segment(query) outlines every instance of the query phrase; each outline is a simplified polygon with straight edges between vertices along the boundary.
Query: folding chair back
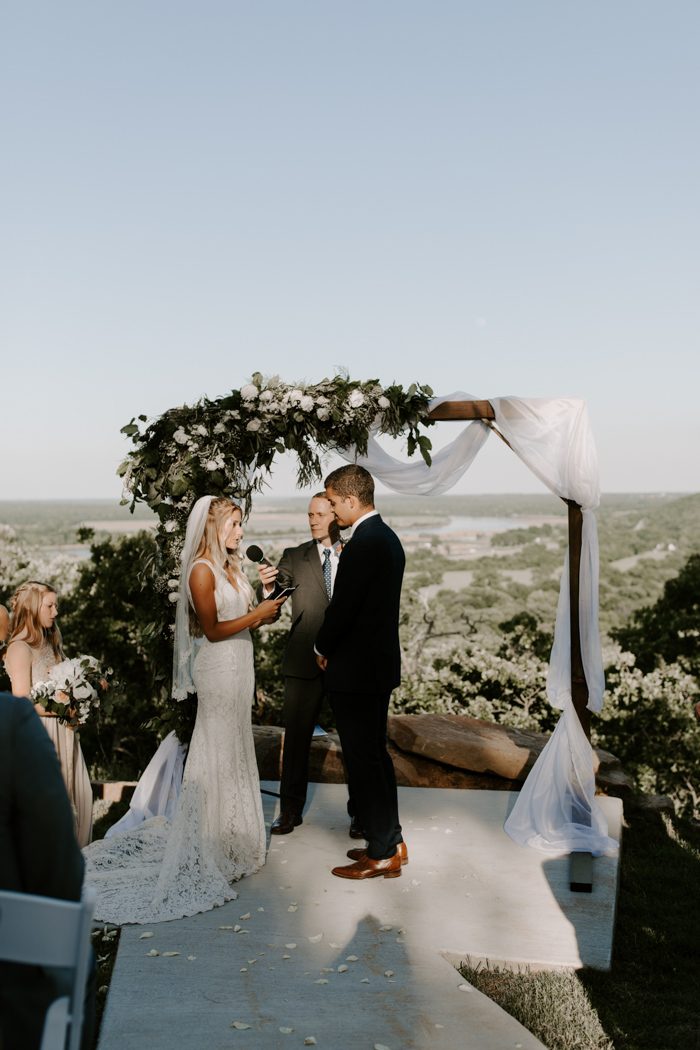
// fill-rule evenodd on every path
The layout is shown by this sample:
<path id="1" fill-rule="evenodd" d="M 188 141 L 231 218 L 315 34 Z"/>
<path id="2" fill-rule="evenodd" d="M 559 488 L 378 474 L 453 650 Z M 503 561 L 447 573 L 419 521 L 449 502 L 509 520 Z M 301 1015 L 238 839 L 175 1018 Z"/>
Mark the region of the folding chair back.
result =
<path id="1" fill-rule="evenodd" d="M 86 886 L 81 902 L 72 902 L 58 899 L 0 890 L 0 960 L 10 962 L 48 967 L 64 968 L 70 971 L 71 990 L 69 998 L 57 999 L 50 1007 L 46 1018 L 41 1050 L 51 1050 L 55 1047 L 63 1050 L 79 1050 L 82 1027 L 84 998 L 88 967 L 92 921 L 96 897 L 94 890 Z"/>

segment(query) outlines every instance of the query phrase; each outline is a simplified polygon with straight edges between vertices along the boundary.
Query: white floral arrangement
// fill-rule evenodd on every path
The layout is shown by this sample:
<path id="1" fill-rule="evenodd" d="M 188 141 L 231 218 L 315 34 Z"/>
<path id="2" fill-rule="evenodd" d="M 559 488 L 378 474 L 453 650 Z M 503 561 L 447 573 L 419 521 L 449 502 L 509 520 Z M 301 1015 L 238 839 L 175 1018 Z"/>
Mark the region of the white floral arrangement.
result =
<path id="1" fill-rule="evenodd" d="M 53 714 L 62 722 L 72 725 L 83 725 L 94 711 L 100 708 L 103 697 L 110 687 L 110 679 L 113 673 L 111 668 L 103 669 L 95 657 L 84 654 L 71 659 L 66 659 L 51 667 L 46 680 L 35 685 L 30 692 L 30 699 L 36 704 L 40 704 L 48 714 Z"/>
<path id="2" fill-rule="evenodd" d="M 266 377 L 256 371 L 249 383 L 221 398 L 172 409 L 150 422 L 143 414 L 121 429 L 135 446 L 118 469 L 124 485 L 124 503 L 146 502 L 158 515 L 162 562 L 157 571 L 166 601 L 175 602 L 179 561 L 187 517 L 196 499 L 205 494 L 228 496 L 241 501 L 247 514 L 254 493 L 263 489 L 276 455 L 291 451 L 298 457 L 298 486 L 307 487 L 323 478 L 322 454 L 355 446 L 360 456 L 366 452 L 370 435 L 405 436 L 409 456 L 416 451 L 430 464 L 431 440 L 418 428 L 430 426 L 429 412 L 432 390 L 426 385 L 412 384 L 406 391 L 396 383 L 384 388 L 377 380 L 357 381 L 344 374 L 312 384 L 283 382 L 278 375 Z"/>

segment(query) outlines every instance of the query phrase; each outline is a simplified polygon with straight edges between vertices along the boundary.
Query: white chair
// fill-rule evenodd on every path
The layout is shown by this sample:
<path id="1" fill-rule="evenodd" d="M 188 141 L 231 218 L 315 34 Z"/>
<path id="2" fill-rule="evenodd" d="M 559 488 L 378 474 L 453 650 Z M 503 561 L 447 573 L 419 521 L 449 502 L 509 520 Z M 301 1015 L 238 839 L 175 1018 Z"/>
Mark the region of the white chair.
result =
<path id="1" fill-rule="evenodd" d="M 82 900 L 77 902 L 0 890 L 0 961 L 68 969 L 71 986 L 70 994 L 56 999 L 47 1010 L 40 1050 L 79 1050 L 82 1030 L 84 998 L 90 952 L 91 931 L 96 895 L 92 888 L 85 886 Z"/>

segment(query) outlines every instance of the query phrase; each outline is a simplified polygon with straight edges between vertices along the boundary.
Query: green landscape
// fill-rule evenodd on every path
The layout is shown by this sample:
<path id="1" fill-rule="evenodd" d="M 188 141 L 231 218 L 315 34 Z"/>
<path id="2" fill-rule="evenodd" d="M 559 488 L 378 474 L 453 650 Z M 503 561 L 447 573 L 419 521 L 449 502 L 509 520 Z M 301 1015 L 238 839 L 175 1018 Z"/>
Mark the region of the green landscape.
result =
<path id="1" fill-rule="evenodd" d="M 600 619 L 607 687 L 605 707 L 593 721 L 593 742 L 616 755 L 636 784 L 637 796 L 626 801 L 619 904 L 612 973 L 516 974 L 465 964 L 464 975 L 518 1017 L 552 1050 L 656 1050 L 700 1046 L 698 1006 L 700 923 L 695 899 L 700 871 L 700 726 L 695 706 L 700 703 L 700 494 L 605 495 L 597 513 L 600 545 Z M 390 497 L 378 499 L 379 508 L 401 537 L 408 554 L 401 623 L 405 678 L 392 703 L 396 712 L 453 712 L 534 730 L 551 731 L 559 715 L 547 703 L 544 685 L 567 537 L 565 504 L 551 495 L 464 496 L 425 499 Z M 170 701 L 170 606 L 161 574 L 153 514 L 139 506 L 135 515 L 110 500 L 62 502 L 0 502 L 0 602 L 7 604 L 14 589 L 26 579 L 42 579 L 58 589 L 63 639 L 68 656 L 87 651 L 114 668 L 117 683 L 98 720 L 85 726 L 80 737 L 93 780 L 136 779 L 165 731 L 174 727 L 185 740 L 195 712 L 192 703 Z M 255 541 L 273 561 L 285 546 L 306 539 L 305 496 L 283 499 L 259 496 L 247 523 L 244 544 Z M 282 688 L 279 664 L 286 631 L 286 619 L 256 633 L 257 693 L 253 717 L 262 724 L 279 722 Z M 324 726 L 332 727 L 330 712 L 324 712 Z"/>

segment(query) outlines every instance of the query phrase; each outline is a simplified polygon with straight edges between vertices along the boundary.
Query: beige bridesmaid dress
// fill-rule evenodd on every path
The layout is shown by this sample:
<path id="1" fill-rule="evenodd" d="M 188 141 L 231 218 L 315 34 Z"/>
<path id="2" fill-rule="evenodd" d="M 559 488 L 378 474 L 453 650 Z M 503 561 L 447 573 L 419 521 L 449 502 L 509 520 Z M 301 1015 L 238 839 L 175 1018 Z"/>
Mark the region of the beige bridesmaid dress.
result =
<path id="1" fill-rule="evenodd" d="M 41 720 L 56 748 L 64 780 L 73 809 L 77 840 L 81 848 L 88 844 L 92 837 L 92 789 L 88 771 L 79 742 L 79 734 L 76 730 L 61 722 L 55 716 L 41 715 Z M 49 670 L 57 661 L 50 642 L 45 641 L 40 648 L 29 646 L 31 653 L 31 674 L 32 686 L 47 679 Z"/>

